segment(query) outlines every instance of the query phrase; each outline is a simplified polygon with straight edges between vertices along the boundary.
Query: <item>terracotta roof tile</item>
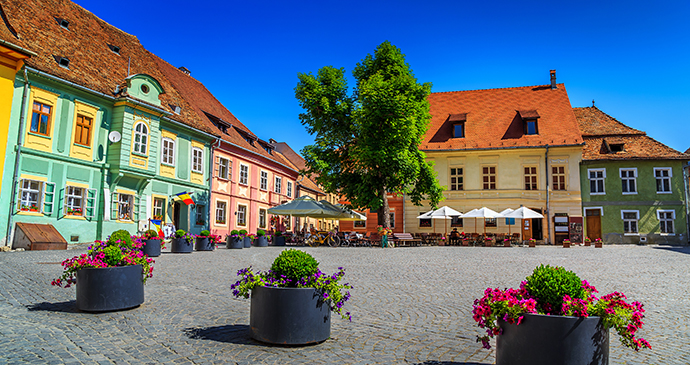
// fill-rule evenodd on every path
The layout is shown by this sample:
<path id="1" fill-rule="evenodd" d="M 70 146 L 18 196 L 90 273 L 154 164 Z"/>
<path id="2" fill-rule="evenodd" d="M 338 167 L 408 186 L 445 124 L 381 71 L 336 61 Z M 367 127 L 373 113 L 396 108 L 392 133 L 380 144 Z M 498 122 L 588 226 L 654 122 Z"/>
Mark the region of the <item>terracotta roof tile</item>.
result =
<path id="1" fill-rule="evenodd" d="M 423 150 L 439 150 L 505 148 L 520 146 L 574 145 L 583 143 L 565 87 L 561 84 L 553 91 L 551 85 L 496 89 L 433 93 L 428 97 L 432 118 L 428 130 L 419 148 Z M 452 138 L 452 124 L 447 116 L 466 112 L 465 138 Z M 530 111 L 525 115 L 538 116 L 538 135 L 523 135 L 523 120 L 518 111 Z"/>
<path id="2" fill-rule="evenodd" d="M 583 108 L 573 108 L 583 135 L 585 142 L 583 150 L 583 160 L 619 160 L 642 159 L 675 159 L 686 160 L 690 159 L 690 155 L 681 153 L 647 136 L 644 132 L 628 127 L 595 107 L 585 107 Z M 622 145 L 623 150 L 617 152 L 609 150 L 611 145 Z"/>

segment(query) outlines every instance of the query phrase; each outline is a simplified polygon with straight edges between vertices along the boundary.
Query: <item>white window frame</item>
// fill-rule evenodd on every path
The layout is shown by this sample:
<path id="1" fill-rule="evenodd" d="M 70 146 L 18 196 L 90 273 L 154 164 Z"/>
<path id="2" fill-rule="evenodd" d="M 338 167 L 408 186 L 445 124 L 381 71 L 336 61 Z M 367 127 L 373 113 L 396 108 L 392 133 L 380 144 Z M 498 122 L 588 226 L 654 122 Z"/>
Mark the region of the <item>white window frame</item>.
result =
<path id="1" fill-rule="evenodd" d="M 191 170 L 194 172 L 203 174 L 203 150 L 200 148 L 196 147 L 192 147 L 192 153 L 191 151 L 192 157 Z"/>
<path id="2" fill-rule="evenodd" d="M 637 184 L 636 180 L 638 176 L 637 168 L 619 168 L 619 175 L 621 179 L 621 187 L 622 195 L 637 195 Z M 629 182 L 631 179 L 635 190 L 631 192 L 629 191 L 627 192 L 623 191 L 626 184 L 627 183 L 629 190 Z M 624 177 L 623 174 L 624 171 L 628 172 L 630 171 L 634 172 L 632 177 L 628 176 Z"/>
<path id="3" fill-rule="evenodd" d="M 282 177 L 276 176 L 275 175 L 274 184 L 274 192 L 280 194 L 282 193 Z"/>
<path id="4" fill-rule="evenodd" d="M 604 216 L 604 211 L 603 206 L 589 206 L 587 207 L 583 207 L 583 217 L 585 217 L 587 216 L 586 211 L 589 210 L 599 210 L 600 212 L 600 216 Z"/>
<path id="5" fill-rule="evenodd" d="M 37 213 L 43 212 L 42 206 L 43 201 L 44 189 L 44 183 L 43 181 L 28 179 L 21 179 L 19 185 L 19 203 L 17 209 L 18 211 L 22 211 L 22 207 L 25 206 L 29 207 L 34 206 L 38 207 Z M 25 192 L 33 193 L 37 195 L 36 196 L 35 204 L 36 205 L 30 205 L 34 203 L 33 200 L 25 199 Z M 30 184 L 33 182 L 37 183 L 37 189 L 32 188 Z M 29 183 L 29 187 L 24 187 L 25 183 Z M 26 212 L 31 212 L 30 209 Z"/>
<path id="6" fill-rule="evenodd" d="M 154 196 L 152 200 L 152 215 L 155 220 L 155 216 L 159 215 L 163 218 L 160 219 L 163 221 L 165 220 L 165 210 L 166 200 L 165 198 L 157 197 Z M 156 203 L 157 201 L 162 202 L 162 206 L 157 206 Z M 156 214 L 159 213 L 161 214 Z"/>
<path id="7" fill-rule="evenodd" d="M 227 225 L 227 207 L 228 205 L 227 201 L 221 200 L 216 200 L 215 213 L 215 224 L 218 225 Z"/>
<path id="8" fill-rule="evenodd" d="M 65 190 L 64 215 L 68 215 L 68 211 L 70 209 L 75 210 L 73 209 L 78 208 L 81 212 L 81 214 L 69 214 L 71 216 L 76 216 L 85 217 L 85 208 L 84 206 L 86 198 L 86 188 L 70 185 L 66 185 Z M 81 190 L 81 195 L 77 195 L 69 191 L 71 190 L 77 189 Z M 80 202 L 77 206 L 74 202 L 77 198 Z"/>
<path id="9" fill-rule="evenodd" d="M 266 191 L 268 186 L 268 172 L 263 170 L 261 170 L 260 173 L 260 190 L 262 190 Z"/>
<path id="10" fill-rule="evenodd" d="M 161 146 L 162 144 L 161 164 L 169 166 L 175 167 L 176 153 L 175 142 L 176 141 L 168 137 L 164 137 L 163 136 Z"/>
<path id="11" fill-rule="evenodd" d="M 623 229 L 624 235 L 629 236 L 634 236 L 639 235 L 639 210 L 621 210 L 621 219 L 623 222 Z M 631 219 L 625 219 L 624 216 L 625 213 L 633 213 L 636 215 L 636 219 L 634 220 L 635 224 L 636 232 L 626 232 L 625 229 L 625 222 L 633 222 L 633 220 Z"/>
<path id="12" fill-rule="evenodd" d="M 589 194 L 592 195 L 605 195 L 606 193 L 605 183 L 606 177 L 606 169 L 604 168 L 598 168 L 594 169 L 588 169 L 587 172 L 587 176 L 588 180 L 590 183 Z M 603 191 L 592 192 L 591 186 L 591 182 L 594 180 L 596 181 L 601 180 L 602 182 L 602 187 Z M 597 172 L 602 172 L 602 177 L 598 177 L 592 178 L 591 175 L 592 172 L 596 173 Z"/>
<path id="13" fill-rule="evenodd" d="M 238 204 L 237 209 L 237 226 L 244 227 L 248 226 L 247 225 L 247 205 L 242 204 Z M 240 209 L 243 208 L 245 209 Z"/>
<path id="14" fill-rule="evenodd" d="M 267 210 L 263 208 L 259 208 L 259 217 L 258 228 L 262 229 L 266 229 L 267 219 Z"/>
<path id="15" fill-rule="evenodd" d="M 659 191 L 657 187 L 656 189 L 656 193 L 659 194 L 672 194 L 672 176 L 673 178 L 672 171 L 673 171 L 671 167 L 657 167 L 653 168 L 655 180 L 655 182 L 658 187 L 658 182 L 661 178 L 662 181 L 666 179 L 668 179 L 669 190 L 667 191 L 663 191 L 665 190 Z M 668 171 L 668 176 L 666 177 L 657 177 L 657 171 Z"/>
<path id="16" fill-rule="evenodd" d="M 667 210 L 659 209 L 661 210 L 656 210 L 656 214 L 657 218 L 659 221 L 659 230 L 661 235 L 668 236 L 675 236 L 675 224 L 676 214 L 675 210 Z M 671 212 L 672 216 L 672 217 L 670 221 L 672 228 L 672 232 L 663 232 L 661 228 L 662 226 L 662 221 L 661 214 L 666 214 Z M 663 219 L 663 221 L 668 221 L 668 219 Z"/>
<path id="17" fill-rule="evenodd" d="M 218 178 L 226 180 L 230 180 L 230 161 L 228 158 L 222 157 L 219 156 L 218 161 Z M 223 173 L 223 168 L 225 171 L 225 173 Z"/>
<path id="18" fill-rule="evenodd" d="M 246 185 L 248 185 L 249 171 L 249 166 L 245 164 L 240 163 L 240 169 L 239 184 Z"/>
<path id="19" fill-rule="evenodd" d="M 135 202 L 134 195 L 130 194 L 122 193 L 117 192 L 117 220 L 122 221 L 134 221 L 134 204 Z M 127 202 L 129 206 L 129 218 L 121 218 L 123 214 L 121 208 L 122 208 L 121 204 L 126 202 L 122 199 L 124 195 L 129 197 L 129 201 Z"/>
<path id="20" fill-rule="evenodd" d="M 293 186 L 292 181 L 287 181 L 287 190 L 286 194 L 288 198 L 292 198 L 292 192 Z"/>
<path id="21" fill-rule="evenodd" d="M 148 127 L 145 122 L 141 122 L 136 123 L 133 129 L 133 137 L 132 152 L 138 154 L 145 155 L 143 156 L 148 156 L 147 151 L 149 135 Z M 137 130 L 139 126 L 143 126 L 144 131 L 139 131 Z M 139 142 L 137 142 L 137 137 L 139 137 Z"/>

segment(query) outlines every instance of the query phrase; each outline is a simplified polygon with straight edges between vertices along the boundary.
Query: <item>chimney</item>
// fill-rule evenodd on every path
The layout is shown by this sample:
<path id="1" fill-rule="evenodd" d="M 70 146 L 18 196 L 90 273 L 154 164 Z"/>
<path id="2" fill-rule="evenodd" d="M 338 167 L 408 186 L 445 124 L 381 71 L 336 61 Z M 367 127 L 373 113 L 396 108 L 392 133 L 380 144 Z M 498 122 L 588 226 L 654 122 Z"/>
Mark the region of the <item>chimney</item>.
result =
<path id="1" fill-rule="evenodd" d="M 191 74 L 190 70 L 183 66 L 179 67 L 178 69 L 187 75 L 190 75 Z"/>
<path id="2" fill-rule="evenodd" d="M 556 80 L 556 70 L 550 70 L 550 71 L 551 89 L 553 90 L 557 89 Z"/>

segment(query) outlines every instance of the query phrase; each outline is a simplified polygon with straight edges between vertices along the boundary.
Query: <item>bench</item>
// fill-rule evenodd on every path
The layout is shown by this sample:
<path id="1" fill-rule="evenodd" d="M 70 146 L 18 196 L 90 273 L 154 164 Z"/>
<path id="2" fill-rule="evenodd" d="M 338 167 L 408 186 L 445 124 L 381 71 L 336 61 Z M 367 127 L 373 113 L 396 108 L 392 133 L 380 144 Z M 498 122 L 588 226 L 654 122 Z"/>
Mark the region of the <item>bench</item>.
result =
<path id="1" fill-rule="evenodd" d="M 397 246 L 413 246 L 411 245 L 417 246 L 421 245 L 421 240 L 413 238 L 413 236 L 409 233 L 393 233 L 395 245 Z"/>

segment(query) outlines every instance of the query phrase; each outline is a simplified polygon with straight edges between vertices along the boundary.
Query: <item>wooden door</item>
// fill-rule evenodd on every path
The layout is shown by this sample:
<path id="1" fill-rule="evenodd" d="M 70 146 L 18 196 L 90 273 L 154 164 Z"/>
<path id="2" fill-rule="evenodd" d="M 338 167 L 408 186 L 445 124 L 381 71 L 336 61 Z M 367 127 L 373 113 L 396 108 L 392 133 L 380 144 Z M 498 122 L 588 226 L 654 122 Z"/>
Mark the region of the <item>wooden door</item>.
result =
<path id="1" fill-rule="evenodd" d="M 592 216 L 587 215 L 586 220 L 587 237 L 589 237 L 591 241 L 593 241 L 598 238 L 600 239 L 602 238 L 601 233 L 601 219 L 600 215 Z"/>
<path id="2" fill-rule="evenodd" d="M 181 206 L 179 202 L 175 202 L 173 205 L 173 224 L 175 225 L 175 229 L 177 230 L 181 229 L 180 226 L 180 212 Z"/>
<path id="3" fill-rule="evenodd" d="M 522 219 L 522 230 L 521 234 L 522 236 L 522 240 L 528 240 L 532 238 L 532 226 L 531 219 Z"/>

